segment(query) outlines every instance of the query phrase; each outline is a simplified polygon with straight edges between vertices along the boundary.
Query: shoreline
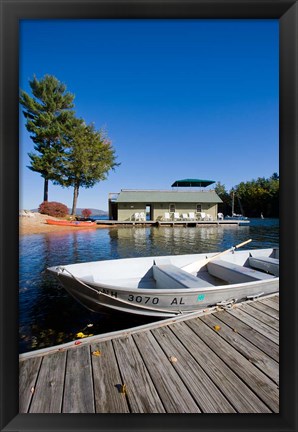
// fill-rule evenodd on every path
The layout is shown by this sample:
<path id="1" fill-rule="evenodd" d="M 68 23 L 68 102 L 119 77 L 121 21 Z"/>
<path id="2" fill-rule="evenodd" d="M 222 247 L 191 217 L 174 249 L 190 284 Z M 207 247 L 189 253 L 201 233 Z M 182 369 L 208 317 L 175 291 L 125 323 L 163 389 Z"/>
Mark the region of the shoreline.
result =
<path id="1" fill-rule="evenodd" d="M 55 233 L 59 233 L 72 231 L 77 230 L 82 230 L 86 231 L 86 227 L 81 229 L 76 227 L 66 226 L 50 225 L 46 223 L 46 219 L 61 220 L 61 219 L 37 213 L 32 213 L 31 216 L 19 216 L 19 236 L 38 234 Z M 92 228 L 93 230 L 107 228 L 111 228 L 111 225 L 99 225 Z"/>

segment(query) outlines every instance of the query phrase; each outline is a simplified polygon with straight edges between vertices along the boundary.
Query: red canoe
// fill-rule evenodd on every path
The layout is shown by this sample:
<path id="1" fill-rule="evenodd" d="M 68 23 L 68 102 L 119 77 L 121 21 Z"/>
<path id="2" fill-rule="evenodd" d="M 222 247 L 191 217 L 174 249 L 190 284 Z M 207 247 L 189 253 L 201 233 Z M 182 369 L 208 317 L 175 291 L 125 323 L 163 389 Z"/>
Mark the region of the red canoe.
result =
<path id="1" fill-rule="evenodd" d="M 73 221 L 61 220 L 57 220 L 47 219 L 46 222 L 51 225 L 68 226 L 78 227 L 83 228 L 95 227 L 96 226 L 96 222 L 86 221 Z"/>

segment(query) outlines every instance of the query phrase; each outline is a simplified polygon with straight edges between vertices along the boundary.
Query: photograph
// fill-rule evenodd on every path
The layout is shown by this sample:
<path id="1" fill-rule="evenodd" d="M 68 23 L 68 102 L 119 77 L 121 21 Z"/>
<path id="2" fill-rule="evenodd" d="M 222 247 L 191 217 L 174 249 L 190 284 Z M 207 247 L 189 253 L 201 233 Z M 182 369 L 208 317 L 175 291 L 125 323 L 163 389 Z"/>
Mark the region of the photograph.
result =
<path id="1" fill-rule="evenodd" d="M 279 409 L 279 88 L 279 31 L 278 20 L 85 20 L 23 20 L 20 24 L 20 291 L 19 297 L 20 389 L 20 413 L 278 413 Z"/>
<path id="2" fill-rule="evenodd" d="M 1 16 L 4 38 L 1 44 L 3 63 L 2 133 L 1 256 L 1 430 L 123 430 L 124 425 L 131 430 L 232 430 L 237 424 L 238 430 L 284 430 L 285 422 L 293 432 L 297 427 L 294 408 L 297 381 L 293 376 L 297 361 L 295 352 L 297 256 L 296 197 L 297 93 L 295 33 L 297 29 L 297 2 L 260 2 L 259 9 L 246 0 L 234 9 L 219 1 L 218 12 L 199 1 L 182 10 L 180 3 L 163 6 L 140 1 L 138 6 L 125 1 L 119 8 L 94 2 L 85 14 L 81 4 L 69 0 L 51 9 L 38 4 L 36 10 L 23 8 L 20 3 L 14 12 L 4 1 Z M 279 278 L 283 292 L 279 298 Z"/>

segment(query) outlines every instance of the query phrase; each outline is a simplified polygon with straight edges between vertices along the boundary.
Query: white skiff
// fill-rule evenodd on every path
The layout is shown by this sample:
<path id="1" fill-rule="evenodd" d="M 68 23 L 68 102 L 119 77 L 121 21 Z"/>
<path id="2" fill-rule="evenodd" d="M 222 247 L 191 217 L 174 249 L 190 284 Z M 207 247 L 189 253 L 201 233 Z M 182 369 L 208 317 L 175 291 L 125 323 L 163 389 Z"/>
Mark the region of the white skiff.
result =
<path id="1" fill-rule="evenodd" d="M 95 312 L 102 312 L 103 307 L 136 314 L 159 317 L 167 317 L 195 311 L 219 304 L 228 305 L 250 298 L 254 298 L 274 293 L 279 291 L 279 249 L 266 249 L 235 251 L 234 247 L 228 251 L 218 253 L 132 258 L 82 263 L 48 268 L 47 271 L 55 275 L 67 291 L 84 306 Z"/>

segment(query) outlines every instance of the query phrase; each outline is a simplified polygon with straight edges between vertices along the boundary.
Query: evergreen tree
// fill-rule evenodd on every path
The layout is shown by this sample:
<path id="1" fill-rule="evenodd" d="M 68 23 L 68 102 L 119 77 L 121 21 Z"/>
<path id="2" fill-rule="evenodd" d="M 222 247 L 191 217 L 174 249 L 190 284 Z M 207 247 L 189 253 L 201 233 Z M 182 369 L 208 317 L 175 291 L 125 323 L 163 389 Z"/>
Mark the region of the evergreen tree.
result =
<path id="1" fill-rule="evenodd" d="M 91 188 L 98 182 L 106 179 L 109 171 L 120 165 L 116 160 L 115 151 L 104 131 L 97 131 L 93 124 L 87 126 L 83 120 L 73 117 L 71 127 L 65 137 L 64 145 L 65 149 L 64 160 L 60 177 L 54 181 L 64 187 L 74 187 L 72 210 L 70 214 L 75 215 L 79 191 L 80 187 Z"/>
<path id="2" fill-rule="evenodd" d="M 26 92 L 21 90 L 20 99 L 20 103 L 24 108 L 23 113 L 26 119 L 26 128 L 31 134 L 30 136 L 34 143 L 34 148 L 37 153 L 28 153 L 31 160 L 31 164 L 28 168 L 35 172 L 39 172 L 44 179 L 44 197 L 43 201 L 48 201 L 48 184 L 49 180 L 58 181 L 60 174 L 63 153 L 62 138 L 65 132 L 69 127 L 69 122 L 72 117 L 72 112 L 74 95 L 66 91 L 66 86 L 51 75 L 45 75 L 40 81 L 34 76 L 33 80 L 29 81 L 33 97 L 29 96 Z"/>
<path id="3" fill-rule="evenodd" d="M 217 182 L 214 189 L 217 194 L 221 199 L 223 202 L 218 204 L 218 211 L 224 214 L 226 214 L 230 212 L 231 204 L 231 199 L 229 194 L 226 189 L 225 185 L 221 184 L 221 182 Z"/>
<path id="4" fill-rule="evenodd" d="M 261 177 L 246 182 L 242 182 L 235 186 L 235 196 L 239 197 L 244 210 L 245 210 L 245 215 L 252 217 L 259 217 L 262 212 L 265 217 L 278 217 L 279 213 L 279 175 L 275 173 L 268 179 Z"/>

